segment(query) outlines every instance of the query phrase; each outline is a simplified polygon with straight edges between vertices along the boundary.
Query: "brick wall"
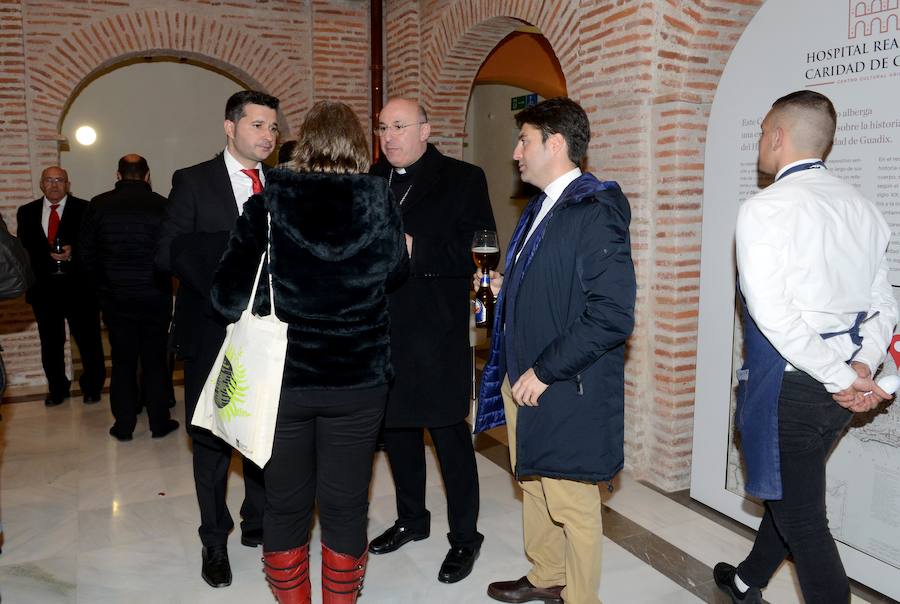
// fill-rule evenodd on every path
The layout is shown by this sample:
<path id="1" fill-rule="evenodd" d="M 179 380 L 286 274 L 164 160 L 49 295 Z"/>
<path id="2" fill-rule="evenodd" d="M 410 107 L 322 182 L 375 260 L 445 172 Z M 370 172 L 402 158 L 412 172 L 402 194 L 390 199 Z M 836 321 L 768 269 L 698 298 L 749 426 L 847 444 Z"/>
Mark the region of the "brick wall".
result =
<path id="1" fill-rule="evenodd" d="M 688 482 L 693 411 L 703 154 L 708 113 L 719 76 L 730 52 L 761 0 L 385 0 L 386 92 L 420 98 L 430 113 L 437 143 L 447 154 L 462 155 L 465 110 L 474 74 L 492 48 L 522 22 L 539 27 L 556 52 L 572 97 L 584 104 L 592 121 L 594 137 L 589 150 L 589 169 L 621 183 L 633 204 L 632 236 L 639 283 L 637 327 L 629 345 L 626 381 L 626 453 L 628 466 L 638 475 L 666 489 L 684 487 Z M 58 127 L 75 93 L 98 73 L 128 59 L 149 55 L 183 56 L 210 65 L 282 98 L 284 129 L 292 131 L 311 101 L 333 97 L 350 103 L 368 124 L 368 3 L 358 0 L 290 0 L 211 2 L 200 0 L 162 0 L 151 4 L 137 0 L 64 2 L 51 0 L 16 2 L 0 0 L 2 87 L 0 91 L 0 191 L 0 209 L 13 231 L 15 208 L 37 196 L 36 180 L 42 169 L 58 161 Z M 36 337 L 29 308 L 19 301 L 0 304 L 0 335 L 14 385 L 42 382 Z"/>
<path id="2" fill-rule="evenodd" d="M 282 128 L 288 134 L 294 130 L 311 102 L 322 97 L 346 101 L 358 111 L 362 120 L 368 120 L 368 3 L 357 0 L 291 0 L 210 2 L 202 0 L 163 0 L 149 4 L 140 0 L 31 1 L 19 2 L 0 0 L 0 38 L 2 71 L 0 93 L 0 192 L 0 209 L 12 232 L 16 232 L 15 208 L 41 195 L 36 184 L 42 169 L 59 162 L 58 134 L 64 113 L 78 91 L 99 74 L 135 57 L 154 56 L 184 57 L 223 71 L 254 88 L 259 88 L 280 97 Z M 12 386 L 44 384 L 36 330 L 29 307 L 20 300 L 0 304 L 0 338 Z"/>
<path id="3" fill-rule="evenodd" d="M 688 485 L 692 436 L 704 142 L 710 105 L 720 74 L 735 43 L 763 0 L 575 0 L 552 2 L 537 0 L 386 0 L 387 94 L 418 97 L 430 111 L 436 142 L 447 154 L 461 157 L 465 110 L 471 84 L 478 67 L 497 42 L 523 22 L 538 27 L 554 49 L 567 81 L 569 95 L 582 103 L 591 118 L 593 135 L 587 167 L 604 177 L 619 181 L 633 204 L 632 238 L 639 286 L 637 326 L 629 344 L 626 371 L 626 463 L 636 475 L 668 490 Z"/>

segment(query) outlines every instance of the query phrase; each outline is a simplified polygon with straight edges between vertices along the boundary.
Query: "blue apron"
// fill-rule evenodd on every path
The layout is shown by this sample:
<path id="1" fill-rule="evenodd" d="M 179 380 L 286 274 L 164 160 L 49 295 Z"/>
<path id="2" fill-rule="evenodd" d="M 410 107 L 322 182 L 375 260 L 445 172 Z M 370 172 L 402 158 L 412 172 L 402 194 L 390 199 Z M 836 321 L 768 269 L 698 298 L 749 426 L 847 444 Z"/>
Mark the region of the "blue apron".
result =
<path id="1" fill-rule="evenodd" d="M 787 362 L 762 333 L 748 312 L 746 303 L 738 285 L 738 292 L 741 297 L 744 339 L 744 365 L 738 372 L 738 390 L 735 422 L 741 435 L 741 445 L 747 474 L 745 488 L 747 493 L 764 500 L 778 500 L 782 498 L 778 420 L 778 403 Z M 822 339 L 848 334 L 857 349 L 847 362 L 851 362 L 863 344 L 859 328 L 866 319 L 866 312 L 859 312 L 853 326 L 844 331 L 821 334 Z M 792 167 L 779 176 L 779 180 L 792 173 L 808 169 L 824 169 L 823 162 L 812 162 Z"/>
<path id="2" fill-rule="evenodd" d="M 738 391 L 735 422 L 741 435 L 741 446 L 747 473 L 745 487 L 747 493 L 764 500 L 778 500 L 782 498 L 778 417 L 778 403 L 787 362 L 762 333 L 748 312 L 746 302 L 741 294 L 744 338 L 744 364 L 738 372 Z M 860 326 L 867 320 L 865 312 L 859 312 L 853 325 L 845 331 L 820 334 L 824 340 L 841 335 L 849 335 L 856 350 L 847 362 L 851 362 L 861 348 L 863 339 L 859 331 Z"/>

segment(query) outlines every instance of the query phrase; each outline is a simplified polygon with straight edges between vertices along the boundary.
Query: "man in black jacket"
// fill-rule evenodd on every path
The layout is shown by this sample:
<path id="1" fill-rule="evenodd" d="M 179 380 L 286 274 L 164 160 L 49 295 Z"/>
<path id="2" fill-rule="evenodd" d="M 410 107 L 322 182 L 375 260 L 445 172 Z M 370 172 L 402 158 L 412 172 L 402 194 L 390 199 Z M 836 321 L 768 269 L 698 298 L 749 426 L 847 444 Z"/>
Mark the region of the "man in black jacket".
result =
<path id="1" fill-rule="evenodd" d="M 168 403 L 166 349 L 168 328 L 171 317 L 171 280 L 168 275 L 157 271 L 154 266 L 154 256 L 166 199 L 151 190 L 148 162 L 140 155 L 130 154 L 119 159 L 116 188 L 93 198 L 86 212 L 81 231 L 79 255 L 91 284 L 98 290 L 105 323 L 108 327 L 112 360 L 110 403 L 115 422 L 108 433 L 120 441 L 130 441 L 135 428 L 141 390 L 146 402 L 152 438 L 160 438 L 179 428 L 178 422 L 170 418 Z M 138 388 L 137 373 L 140 360 L 142 390 Z"/>
<path id="2" fill-rule="evenodd" d="M 225 336 L 225 324 L 214 315 L 209 298 L 213 275 L 226 248 L 230 232 L 248 197 L 263 190 L 267 168 L 262 162 L 274 151 L 278 132 L 277 118 L 278 98 L 256 91 L 241 91 L 231 96 L 226 103 L 224 128 L 227 141 L 226 150 L 212 159 L 175 172 L 157 249 L 156 262 L 158 268 L 173 273 L 180 281 L 172 330 L 177 354 L 185 363 L 185 406 L 188 431 L 193 441 L 194 476 L 201 518 L 199 532 L 203 546 L 202 578 L 212 587 L 230 586 L 232 578 L 227 549 L 227 537 L 234 524 L 226 504 L 225 494 L 232 447 L 209 432 L 189 425 L 199 397 Z M 262 470 L 248 460 L 243 459 L 245 497 L 241 510 L 241 544 L 253 548 L 262 543 L 262 518 L 265 499 Z"/>
<path id="3" fill-rule="evenodd" d="M 401 209 L 411 269 L 408 281 L 390 297 L 392 361 L 396 374 L 386 411 L 384 439 L 395 483 L 398 521 L 369 544 L 371 554 L 391 553 L 410 541 L 424 539 L 430 535 L 430 514 L 425 505 L 426 470 L 423 431 L 427 428 L 436 449 L 447 495 L 450 549 L 438 573 L 439 582 L 458 582 L 470 574 L 484 537 L 476 530 L 479 507 L 478 477 L 471 432 L 465 420 L 470 408 L 471 360 L 469 349 L 469 320 L 471 313 L 469 278 L 474 267 L 470 248 L 475 230 L 496 229 L 484 174 L 480 168 L 443 155 L 427 141 L 431 130 L 424 109 L 414 101 L 399 98 L 389 101 L 380 113 L 378 133 L 385 160 L 373 167 L 372 173 L 386 177 Z"/>
<path id="4" fill-rule="evenodd" d="M 94 292 L 84 287 L 85 278 L 77 256 L 80 228 L 87 202 L 69 194 L 69 184 L 67 172 L 56 165 L 42 171 L 40 186 L 43 197 L 20 207 L 17 214 L 18 237 L 28 253 L 36 280 L 26 294 L 26 301 L 32 305 L 39 331 L 42 362 L 49 389 L 45 404 L 51 406 L 60 405 L 70 394 L 70 382 L 65 372 L 66 321 L 80 352 L 83 370 L 79 380 L 85 404 L 99 402 L 106 375 L 105 364 L 100 333 L 99 309 Z M 54 253 L 51 248 L 57 238 L 62 245 L 62 253 Z"/>

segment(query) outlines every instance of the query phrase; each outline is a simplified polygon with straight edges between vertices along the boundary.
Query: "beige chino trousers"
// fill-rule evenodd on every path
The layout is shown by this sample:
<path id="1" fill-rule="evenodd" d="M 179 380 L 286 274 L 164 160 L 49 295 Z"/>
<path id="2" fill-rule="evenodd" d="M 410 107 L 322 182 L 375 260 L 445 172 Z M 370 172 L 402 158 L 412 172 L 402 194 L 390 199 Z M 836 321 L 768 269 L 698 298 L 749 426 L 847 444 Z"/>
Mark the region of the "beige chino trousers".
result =
<path id="1" fill-rule="evenodd" d="M 600 577 L 603 539 L 600 490 L 598 484 L 537 476 L 518 481 L 523 491 L 523 525 L 525 553 L 533 565 L 527 576 L 529 581 L 538 588 L 565 585 L 561 595 L 566 604 L 601 604 L 598 595 Z M 516 421 L 519 407 L 514 403 L 509 382 L 505 377 L 501 390 L 507 422 L 511 468 L 516 469 Z"/>

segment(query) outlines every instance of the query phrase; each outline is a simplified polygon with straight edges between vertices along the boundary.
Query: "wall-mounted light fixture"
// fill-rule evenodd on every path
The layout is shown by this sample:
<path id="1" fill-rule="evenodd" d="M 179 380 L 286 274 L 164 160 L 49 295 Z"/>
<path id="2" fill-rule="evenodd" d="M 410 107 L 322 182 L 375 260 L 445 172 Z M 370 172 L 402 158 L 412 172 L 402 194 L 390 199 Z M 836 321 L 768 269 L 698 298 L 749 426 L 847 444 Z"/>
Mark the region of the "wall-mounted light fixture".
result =
<path id="1" fill-rule="evenodd" d="M 76 140 L 83 146 L 90 146 L 97 140 L 97 132 L 91 126 L 82 126 L 76 129 L 75 136 Z"/>

